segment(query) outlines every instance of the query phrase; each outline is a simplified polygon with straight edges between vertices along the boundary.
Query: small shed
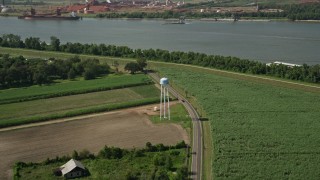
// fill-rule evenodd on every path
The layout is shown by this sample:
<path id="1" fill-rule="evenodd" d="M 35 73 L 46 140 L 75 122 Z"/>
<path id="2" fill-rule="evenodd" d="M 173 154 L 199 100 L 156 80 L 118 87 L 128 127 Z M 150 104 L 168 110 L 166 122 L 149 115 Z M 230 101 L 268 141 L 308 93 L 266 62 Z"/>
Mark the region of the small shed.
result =
<path id="1" fill-rule="evenodd" d="M 72 159 L 65 164 L 60 167 L 61 175 L 68 179 L 76 178 L 85 176 L 89 175 L 89 174 L 87 170 L 82 163 L 76 160 Z"/>

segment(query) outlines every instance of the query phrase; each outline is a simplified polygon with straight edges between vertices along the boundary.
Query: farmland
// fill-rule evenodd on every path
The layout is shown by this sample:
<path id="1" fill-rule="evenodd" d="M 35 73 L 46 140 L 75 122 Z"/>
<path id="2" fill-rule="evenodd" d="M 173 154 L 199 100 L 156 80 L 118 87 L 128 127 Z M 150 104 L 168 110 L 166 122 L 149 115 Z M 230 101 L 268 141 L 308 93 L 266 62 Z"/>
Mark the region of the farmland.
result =
<path id="1" fill-rule="evenodd" d="M 320 137 L 319 133 L 320 127 L 319 117 L 320 113 L 320 97 L 318 92 L 312 93 L 285 87 L 280 87 L 253 81 L 247 81 L 225 77 L 195 70 L 191 68 L 185 68 L 179 67 L 179 71 L 172 66 L 158 69 L 162 74 L 169 77 L 175 84 L 179 86 L 187 92 L 189 98 L 194 97 L 203 110 L 198 109 L 202 115 L 208 118 L 210 122 L 213 141 L 213 157 L 212 168 L 213 178 L 256 179 L 266 178 L 275 179 L 291 178 L 298 179 L 317 179 L 320 175 L 316 165 L 320 163 L 320 149 L 318 146 Z"/>
<path id="2" fill-rule="evenodd" d="M 286 178 L 301 179 L 318 177 L 316 166 L 320 162 L 319 153 L 319 147 L 315 146 L 319 143 L 319 117 L 319 84 L 300 83 L 264 76 L 257 76 L 186 65 L 168 64 L 157 62 L 149 62 L 149 66 L 156 67 L 164 76 L 168 76 L 171 82 L 179 86 L 181 91 L 186 94 L 190 101 L 198 103 L 197 110 L 204 118 L 209 118 L 203 124 L 210 124 L 213 142 L 212 154 L 212 173 L 214 178 L 255 179 L 264 178 L 277 179 Z M 60 56 L 72 57 L 72 54 L 51 52 L 43 52 L 27 50 L 21 50 L 22 54 L 36 55 L 45 57 L 49 54 Z M 111 62 L 117 58 L 81 55 L 81 57 L 96 57 L 103 61 Z M 210 156 L 206 156 L 205 161 L 210 161 Z M 130 61 L 130 59 L 125 59 L 119 63 Z M 205 147 L 205 151 L 212 149 Z M 206 170 L 211 169 L 204 166 Z"/>
<path id="3" fill-rule="evenodd" d="M 119 107 L 130 107 L 135 105 L 152 103 L 158 101 L 158 96 L 157 98 L 158 90 L 152 85 L 148 85 L 144 86 L 140 86 L 128 88 L 91 93 L 76 95 L 53 98 L 30 101 L 25 102 L 0 105 L 0 107 L 3 111 L 0 117 L 0 127 L 4 127 L 26 123 L 41 121 L 84 114 L 95 112 L 107 111 L 109 109 L 116 109 Z"/>
<path id="4" fill-rule="evenodd" d="M 113 76 L 109 77 L 109 76 L 96 79 L 88 81 L 81 80 L 81 79 L 73 81 L 67 80 L 48 85 L 41 85 L 43 86 L 36 85 L 28 87 L 20 88 L 15 88 L 0 90 L 0 102 L 1 104 L 13 102 L 19 102 L 29 100 L 39 99 L 53 97 L 64 96 L 76 94 L 80 94 L 105 90 L 111 89 L 115 89 L 139 85 L 147 84 L 151 81 L 144 75 L 140 75 L 130 76 L 131 75 Z"/>
<path id="5" fill-rule="evenodd" d="M 153 105 L 149 105 L 125 110 L 102 113 L 74 121 L 69 121 L 41 126 L 38 126 L 10 131 L 0 132 L 0 151 L 1 155 L 0 172 L 1 177 L 12 175 L 10 166 L 15 162 L 19 161 L 30 162 L 40 162 L 48 158 L 53 158 L 56 156 L 71 155 L 73 150 L 80 151 L 87 148 L 90 152 L 96 153 L 106 145 L 124 148 L 140 148 L 145 146 L 148 141 L 154 144 L 163 143 L 167 145 L 173 145 L 183 140 L 189 144 L 189 139 L 186 131 L 180 126 L 173 124 L 152 124 L 147 114 L 153 113 Z"/>

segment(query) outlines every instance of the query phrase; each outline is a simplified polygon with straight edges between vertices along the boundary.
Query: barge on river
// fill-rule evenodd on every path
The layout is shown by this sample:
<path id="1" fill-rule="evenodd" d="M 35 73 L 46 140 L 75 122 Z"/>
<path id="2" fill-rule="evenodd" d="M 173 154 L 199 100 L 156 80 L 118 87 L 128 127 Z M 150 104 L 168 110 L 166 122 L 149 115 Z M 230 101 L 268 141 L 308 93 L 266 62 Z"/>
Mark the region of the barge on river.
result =
<path id="1" fill-rule="evenodd" d="M 31 8 L 31 15 L 25 14 L 22 16 L 18 16 L 18 19 L 33 20 L 78 20 L 83 18 L 78 16 L 73 12 L 69 15 L 71 16 L 61 16 L 61 10 L 59 8 L 56 10 L 56 14 L 36 14 L 35 9 Z"/>

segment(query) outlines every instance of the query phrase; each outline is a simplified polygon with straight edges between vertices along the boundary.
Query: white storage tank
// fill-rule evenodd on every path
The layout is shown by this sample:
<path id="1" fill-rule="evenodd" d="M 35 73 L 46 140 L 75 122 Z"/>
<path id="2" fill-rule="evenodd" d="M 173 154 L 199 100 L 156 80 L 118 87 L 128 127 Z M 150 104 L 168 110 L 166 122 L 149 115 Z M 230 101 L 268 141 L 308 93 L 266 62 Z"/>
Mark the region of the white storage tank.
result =
<path id="1" fill-rule="evenodd" d="M 166 77 L 160 79 L 160 85 L 168 85 L 169 83 L 168 78 L 164 78 Z"/>

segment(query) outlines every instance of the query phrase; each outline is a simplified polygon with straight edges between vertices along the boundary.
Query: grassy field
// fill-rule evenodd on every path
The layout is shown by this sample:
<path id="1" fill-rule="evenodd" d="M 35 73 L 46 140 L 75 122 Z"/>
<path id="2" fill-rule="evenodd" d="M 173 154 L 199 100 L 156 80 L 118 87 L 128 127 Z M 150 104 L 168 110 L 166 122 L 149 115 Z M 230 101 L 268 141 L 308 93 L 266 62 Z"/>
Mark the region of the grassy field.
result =
<path id="1" fill-rule="evenodd" d="M 98 79 L 90 80 L 81 80 L 71 81 L 69 80 L 42 86 L 36 85 L 27 87 L 19 88 L 13 88 L 2 90 L 0 90 L 0 104 L 38 99 L 63 96 L 77 94 L 82 94 L 84 93 L 101 91 L 111 89 L 116 89 L 120 88 L 133 86 L 146 84 L 150 82 L 150 79 L 144 75 L 140 74 L 135 76 L 130 75 L 112 76 L 103 77 Z"/>
<path id="2" fill-rule="evenodd" d="M 110 104 L 129 101 L 137 100 L 147 98 L 158 97 L 158 91 L 154 85 L 147 85 L 145 86 L 140 86 L 128 88 L 113 90 L 99 92 L 68 96 L 53 98 L 30 101 L 25 102 L 0 105 L 2 112 L 0 115 L 0 121 L 5 120 L 22 117 L 28 117 L 38 115 L 42 115 L 60 112 L 66 112 L 75 109 L 88 107 L 92 106 L 96 106 L 102 104 Z"/>
<path id="3" fill-rule="evenodd" d="M 69 117 L 77 115 L 105 111 L 109 109 L 117 109 L 121 107 L 131 107 L 136 104 L 146 104 L 158 101 L 158 89 L 153 85 L 146 85 L 144 86 L 140 86 L 122 89 L 76 95 L 30 101 L 25 102 L 0 105 L 2 112 L 0 116 L 0 127 L 4 127 L 10 125 L 16 125 L 18 124 L 34 122 L 65 117 Z"/>
<path id="4" fill-rule="evenodd" d="M 170 157 L 172 160 L 173 167 L 171 171 L 168 171 L 168 175 L 172 179 L 177 175 L 173 173 L 178 168 L 180 168 L 184 165 L 186 156 L 186 149 L 176 149 L 162 152 L 147 152 L 141 157 L 135 157 L 130 154 L 120 159 L 105 159 L 101 158 L 81 160 L 81 161 L 91 174 L 90 176 L 82 178 L 80 179 L 125 179 L 129 171 L 134 172 L 139 172 L 142 179 L 147 179 L 151 178 L 152 174 L 155 170 L 154 159 L 157 157 Z M 47 165 L 35 165 L 20 169 L 19 174 L 21 175 L 20 179 L 29 180 L 37 178 L 38 179 L 45 179 L 49 180 L 60 179 L 65 179 L 61 177 L 55 177 L 51 171 L 65 163 L 63 162 L 58 163 L 54 163 Z"/>
<path id="5" fill-rule="evenodd" d="M 175 104 L 170 107 L 171 120 L 165 119 L 161 119 L 160 121 L 160 117 L 157 115 L 151 116 L 150 119 L 153 123 L 175 123 L 179 124 L 184 128 L 189 130 L 189 132 L 192 126 L 192 123 L 190 118 L 186 110 L 182 104 Z"/>
<path id="6" fill-rule="evenodd" d="M 320 176 L 317 166 L 320 162 L 320 147 L 318 146 L 320 137 L 320 123 L 319 119 L 320 115 L 320 94 L 301 91 L 283 87 L 278 87 L 267 84 L 252 82 L 220 76 L 208 73 L 180 67 L 178 72 L 174 67 L 167 67 L 165 68 L 159 68 L 160 72 L 168 77 L 178 85 L 188 91 L 189 96 L 194 96 L 198 101 L 205 111 L 210 122 L 213 141 L 213 157 L 212 168 L 213 178 L 252 179 L 318 179 Z"/>

